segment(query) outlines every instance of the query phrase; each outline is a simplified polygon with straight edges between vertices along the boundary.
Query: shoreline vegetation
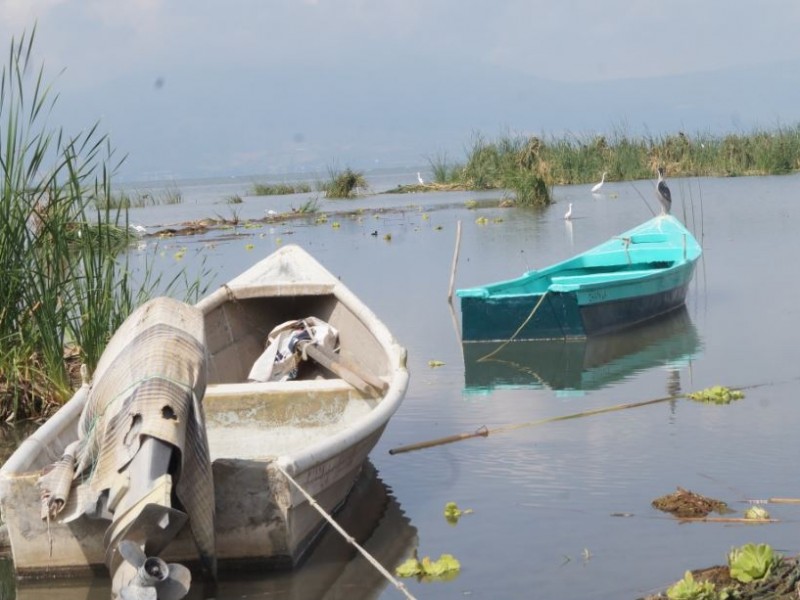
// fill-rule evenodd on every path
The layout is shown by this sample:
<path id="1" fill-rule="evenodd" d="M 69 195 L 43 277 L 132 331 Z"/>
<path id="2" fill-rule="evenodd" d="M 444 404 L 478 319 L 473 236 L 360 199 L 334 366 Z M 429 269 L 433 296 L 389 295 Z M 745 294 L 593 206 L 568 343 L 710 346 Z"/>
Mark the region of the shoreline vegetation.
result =
<path id="1" fill-rule="evenodd" d="M 164 282 L 149 263 L 136 271 L 129 263 L 128 250 L 143 234 L 143 227 L 128 225 L 129 208 L 181 203 L 184 197 L 175 183 L 160 192 L 112 190 L 111 179 L 122 161 L 115 158 L 108 137 L 99 133 L 97 124 L 74 136 L 47 123 L 57 97 L 31 58 L 36 29 L 11 42 L 9 60 L 0 72 L 0 170 L 4 182 L 0 192 L 0 418 L 6 421 L 45 417 L 70 397 L 81 380 L 81 364 L 90 374 L 113 332 L 134 308 L 157 293 L 178 296 L 191 303 L 203 295 L 202 274 L 190 282 L 184 271 Z M 605 171 L 607 181 L 652 179 L 659 165 L 672 177 L 770 175 L 800 171 L 800 130 L 800 126 L 723 135 L 683 133 L 635 137 L 619 131 L 606 135 L 550 137 L 505 135 L 492 139 L 474 133 L 463 162 L 449 160 L 445 153 L 428 158 L 432 181 L 388 189 L 387 194 L 439 191 L 501 191 L 503 197 L 493 204 L 537 207 L 551 204 L 553 186 L 595 183 Z M 328 198 L 352 199 L 371 192 L 364 172 L 328 167 L 328 178 L 312 186 Z M 210 228 L 240 225 L 235 208 L 231 219 L 206 219 L 143 235 L 161 237 L 203 233 Z M 285 213 L 269 212 L 263 223 L 309 217 L 319 224 L 328 220 L 318 212 L 318 196 Z M 297 194 L 312 192 L 311 184 L 253 183 L 252 195 Z M 230 205 L 243 202 L 239 195 L 223 200 Z M 337 213 L 342 216 L 362 214 L 358 208 Z M 492 204 L 474 202 L 470 208 Z"/>
<path id="2" fill-rule="evenodd" d="M 68 399 L 79 384 L 95 367 L 110 337 L 132 310 L 157 292 L 182 291 L 188 300 L 203 293 L 199 281 L 188 282 L 183 271 L 166 283 L 149 264 L 135 274 L 126 250 L 137 235 L 134 227 L 129 226 L 126 206 L 113 207 L 111 177 L 117 167 L 108 137 L 99 133 L 96 124 L 75 135 L 47 124 L 57 97 L 43 81 L 43 68 L 33 65 L 31 57 L 35 30 L 11 42 L 9 60 L 0 72 L 0 171 L 4 181 L 0 190 L 0 419 L 7 421 L 46 417 Z"/>

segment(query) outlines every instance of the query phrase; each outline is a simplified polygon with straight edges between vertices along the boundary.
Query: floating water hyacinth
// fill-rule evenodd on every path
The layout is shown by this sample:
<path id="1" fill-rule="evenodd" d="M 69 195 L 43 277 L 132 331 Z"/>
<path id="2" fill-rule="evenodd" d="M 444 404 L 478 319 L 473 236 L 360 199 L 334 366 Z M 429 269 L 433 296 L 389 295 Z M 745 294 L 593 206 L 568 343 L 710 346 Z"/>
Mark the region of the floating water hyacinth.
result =
<path id="1" fill-rule="evenodd" d="M 739 390 L 732 389 L 724 386 L 717 385 L 695 392 L 687 394 L 687 398 L 697 401 L 718 404 L 729 404 L 730 402 L 744 398 L 744 393 Z"/>
<path id="2" fill-rule="evenodd" d="M 769 512 L 761 506 L 752 506 L 746 511 L 744 515 L 746 519 L 753 520 L 768 520 L 770 517 Z"/>
<path id="3" fill-rule="evenodd" d="M 415 550 L 415 555 L 405 561 L 397 567 L 395 572 L 397 576 L 405 578 L 416 577 L 421 581 L 446 581 L 455 577 L 460 571 L 460 563 L 452 554 L 442 554 L 438 560 L 433 560 L 426 556 L 421 560 L 418 559 Z"/>
<path id="4" fill-rule="evenodd" d="M 457 503 L 453 502 L 448 502 L 445 506 L 444 515 L 449 524 L 456 525 L 461 516 L 472 513 L 471 509 L 462 509 L 458 507 Z"/>

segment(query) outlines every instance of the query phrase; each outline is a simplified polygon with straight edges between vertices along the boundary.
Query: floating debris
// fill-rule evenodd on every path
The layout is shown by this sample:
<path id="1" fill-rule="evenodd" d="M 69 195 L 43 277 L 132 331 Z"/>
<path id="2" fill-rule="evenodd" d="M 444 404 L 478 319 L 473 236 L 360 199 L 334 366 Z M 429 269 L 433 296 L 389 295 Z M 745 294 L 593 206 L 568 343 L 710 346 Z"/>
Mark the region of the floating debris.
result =
<path id="1" fill-rule="evenodd" d="M 659 510 L 670 513 L 679 518 L 691 518 L 704 517 L 712 512 L 716 512 L 722 514 L 733 512 L 725 502 L 705 497 L 701 495 L 677 486 L 677 491 L 671 494 L 660 497 L 652 501 L 652 506 Z"/>

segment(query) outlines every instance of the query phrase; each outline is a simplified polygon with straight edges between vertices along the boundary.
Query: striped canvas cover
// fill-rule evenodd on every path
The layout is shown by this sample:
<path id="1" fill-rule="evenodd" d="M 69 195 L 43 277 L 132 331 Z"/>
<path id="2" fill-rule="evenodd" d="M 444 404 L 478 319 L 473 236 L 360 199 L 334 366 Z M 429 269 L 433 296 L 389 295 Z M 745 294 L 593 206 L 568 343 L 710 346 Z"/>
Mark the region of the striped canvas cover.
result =
<path id="1" fill-rule="evenodd" d="M 111 488 L 117 476 L 136 454 L 143 436 L 151 436 L 174 446 L 180 454 L 178 471 L 172 474 L 174 490 L 186 513 L 201 559 L 211 571 L 215 570 L 214 547 L 214 501 L 213 482 L 202 402 L 206 386 L 206 349 L 202 313 L 190 305 L 165 297 L 150 300 L 133 312 L 113 336 L 102 356 L 93 377 L 88 399 L 79 423 L 79 439 L 40 481 L 45 517 L 55 516 L 64 521 L 95 512 L 101 496 Z M 73 498 L 60 498 L 67 493 Z"/>

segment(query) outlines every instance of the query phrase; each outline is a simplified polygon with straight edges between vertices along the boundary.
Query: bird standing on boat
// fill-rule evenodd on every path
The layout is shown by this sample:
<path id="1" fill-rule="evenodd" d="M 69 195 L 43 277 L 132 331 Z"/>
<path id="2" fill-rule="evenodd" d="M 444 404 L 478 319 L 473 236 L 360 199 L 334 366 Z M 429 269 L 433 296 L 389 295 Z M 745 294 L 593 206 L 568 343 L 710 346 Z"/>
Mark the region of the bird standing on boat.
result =
<path id="1" fill-rule="evenodd" d="M 662 167 L 657 168 L 658 178 L 657 188 L 656 188 L 658 199 L 662 207 L 662 215 L 670 214 L 671 206 L 672 202 L 671 197 L 671 193 L 663 177 L 664 171 Z"/>
<path id="2" fill-rule="evenodd" d="M 422 177 L 420 172 L 417 172 L 417 176 L 418 182 L 420 185 L 424 185 L 424 180 Z"/>
<path id="3" fill-rule="evenodd" d="M 571 220 L 572 212 L 572 203 L 569 203 L 568 208 L 568 209 L 565 214 L 564 217 L 565 220 Z"/>
<path id="4" fill-rule="evenodd" d="M 604 183 L 605 177 L 607 175 L 607 171 L 602 173 L 601 181 L 593 186 L 590 191 L 593 193 L 599 192 L 602 187 Z"/>

